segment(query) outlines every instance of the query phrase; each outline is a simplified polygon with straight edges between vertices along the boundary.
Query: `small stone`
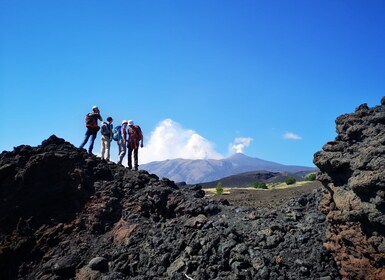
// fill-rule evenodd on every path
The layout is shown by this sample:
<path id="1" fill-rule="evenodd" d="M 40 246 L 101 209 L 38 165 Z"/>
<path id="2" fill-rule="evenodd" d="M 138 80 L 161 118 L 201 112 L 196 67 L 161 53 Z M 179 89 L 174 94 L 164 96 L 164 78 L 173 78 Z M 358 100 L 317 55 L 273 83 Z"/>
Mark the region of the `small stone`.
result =
<path id="1" fill-rule="evenodd" d="M 89 262 L 88 267 L 93 270 L 102 271 L 108 271 L 108 260 L 103 257 L 95 257 Z"/>

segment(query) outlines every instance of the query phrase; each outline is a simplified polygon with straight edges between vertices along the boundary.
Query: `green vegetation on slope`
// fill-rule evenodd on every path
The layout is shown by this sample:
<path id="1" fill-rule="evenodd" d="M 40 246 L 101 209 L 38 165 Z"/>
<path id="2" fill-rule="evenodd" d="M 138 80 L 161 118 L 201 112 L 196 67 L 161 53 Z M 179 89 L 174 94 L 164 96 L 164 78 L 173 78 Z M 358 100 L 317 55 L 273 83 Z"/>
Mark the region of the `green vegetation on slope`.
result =
<path id="1" fill-rule="evenodd" d="M 205 191 L 206 195 L 219 195 L 223 194 L 224 195 L 229 194 L 232 189 L 242 190 L 254 190 L 259 191 L 257 190 L 267 191 L 275 189 L 278 189 L 293 188 L 309 184 L 309 181 L 297 181 L 294 183 L 289 185 L 285 183 L 287 182 L 271 183 L 268 184 L 264 183 L 266 187 L 266 188 L 261 187 L 263 185 L 258 182 L 254 183 L 252 186 L 244 188 L 232 187 L 233 188 L 224 187 L 221 182 L 218 183 L 216 188 L 215 189 L 211 188 L 207 188 L 203 189 Z M 256 187 L 256 185 L 259 186 L 259 187 Z"/>

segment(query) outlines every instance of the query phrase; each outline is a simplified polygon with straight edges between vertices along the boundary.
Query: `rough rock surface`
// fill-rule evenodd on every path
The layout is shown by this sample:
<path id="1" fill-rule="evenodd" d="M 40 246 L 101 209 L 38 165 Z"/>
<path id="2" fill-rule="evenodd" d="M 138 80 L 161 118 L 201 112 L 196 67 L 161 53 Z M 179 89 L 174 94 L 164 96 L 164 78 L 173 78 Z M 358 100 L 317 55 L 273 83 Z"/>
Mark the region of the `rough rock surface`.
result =
<path id="1" fill-rule="evenodd" d="M 0 154 L 0 279 L 159 279 L 220 279 L 340 279 L 336 264 L 329 251 L 323 246 L 327 224 L 324 214 L 317 210 L 321 196 L 319 191 L 308 194 L 289 201 L 287 205 L 278 209 L 252 208 L 230 206 L 226 200 L 216 201 L 205 198 L 200 186 L 179 188 L 171 181 L 159 178 L 144 171 L 131 171 L 114 163 L 108 163 L 75 147 L 62 139 L 52 136 L 37 147 L 23 146 L 16 147 L 13 151 Z"/>
<path id="2" fill-rule="evenodd" d="M 339 267 L 342 276 L 347 279 L 385 279 L 385 131 L 385 96 L 381 101 L 382 105 L 370 108 L 365 104 L 360 105 L 354 113 L 340 116 L 336 121 L 337 135 L 335 140 L 324 145 L 323 150 L 315 154 L 314 162 L 319 168 L 321 172 L 318 176 L 327 191 L 325 198 L 321 204 L 329 222 L 327 248 L 332 251 Z"/>

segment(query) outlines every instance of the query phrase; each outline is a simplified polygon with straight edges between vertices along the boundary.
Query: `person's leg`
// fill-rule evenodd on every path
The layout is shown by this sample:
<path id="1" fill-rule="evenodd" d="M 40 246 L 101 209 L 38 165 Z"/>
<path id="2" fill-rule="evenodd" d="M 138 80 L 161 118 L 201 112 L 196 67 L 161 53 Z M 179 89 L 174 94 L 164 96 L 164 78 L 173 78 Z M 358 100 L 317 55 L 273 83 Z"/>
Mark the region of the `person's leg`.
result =
<path id="1" fill-rule="evenodd" d="M 103 161 L 104 157 L 106 146 L 105 136 L 102 136 L 101 139 L 101 158 Z"/>
<path id="2" fill-rule="evenodd" d="M 124 157 L 126 153 L 126 148 L 124 143 L 123 140 L 119 140 L 119 149 L 120 147 L 119 159 L 118 163 L 121 164 Z"/>
<path id="3" fill-rule="evenodd" d="M 82 144 L 78 147 L 82 149 L 84 146 L 88 141 L 91 134 L 90 133 L 89 129 L 87 129 L 85 135 L 85 137 L 82 143 Z"/>
<path id="4" fill-rule="evenodd" d="M 132 169 L 132 151 L 133 151 L 131 147 L 129 145 L 128 150 L 128 169 Z"/>
<path id="5" fill-rule="evenodd" d="M 106 160 L 108 160 L 109 162 L 110 158 L 110 148 L 111 142 L 110 138 L 107 138 L 106 136 L 107 141 L 106 139 Z"/>
<path id="6" fill-rule="evenodd" d="M 137 146 L 134 150 L 134 170 L 138 170 L 138 165 L 139 167 L 138 162 L 138 150 L 139 150 Z"/>
<path id="7" fill-rule="evenodd" d="M 97 132 L 93 132 L 91 135 L 91 140 L 88 152 L 91 154 L 92 154 L 93 146 L 94 146 L 94 142 L 96 138 Z"/>
<path id="8" fill-rule="evenodd" d="M 121 155 L 122 149 L 121 140 L 118 140 L 117 145 L 118 143 L 118 163 L 121 164 L 120 157 L 120 153 Z"/>

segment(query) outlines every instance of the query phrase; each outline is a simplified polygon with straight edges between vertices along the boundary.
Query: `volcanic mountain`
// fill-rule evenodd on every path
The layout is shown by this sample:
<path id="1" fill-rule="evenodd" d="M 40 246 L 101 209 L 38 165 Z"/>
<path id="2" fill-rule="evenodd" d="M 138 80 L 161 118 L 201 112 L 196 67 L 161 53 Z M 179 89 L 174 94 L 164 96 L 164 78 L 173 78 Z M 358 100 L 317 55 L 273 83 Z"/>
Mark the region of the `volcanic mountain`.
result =
<path id="1" fill-rule="evenodd" d="M 175 159 L 153 162 L 141 165 L 141 168 L 155 174 L 161 178 L 165 177 L 175 181 L 176 182 L 185 182 L 189 184 L 203 183 L 217 180 L 229 176 L 251 171 L 259 170 L 277 172 L 286 172 L 293 173 L 303 171 L 313 172 L 318 169 L 310 167 L 285 165 L 273 162 L 247 156 L 241 153 L 237 153 L 227 158 L 219 160 L 208 159 L 204 160 Z"/>

